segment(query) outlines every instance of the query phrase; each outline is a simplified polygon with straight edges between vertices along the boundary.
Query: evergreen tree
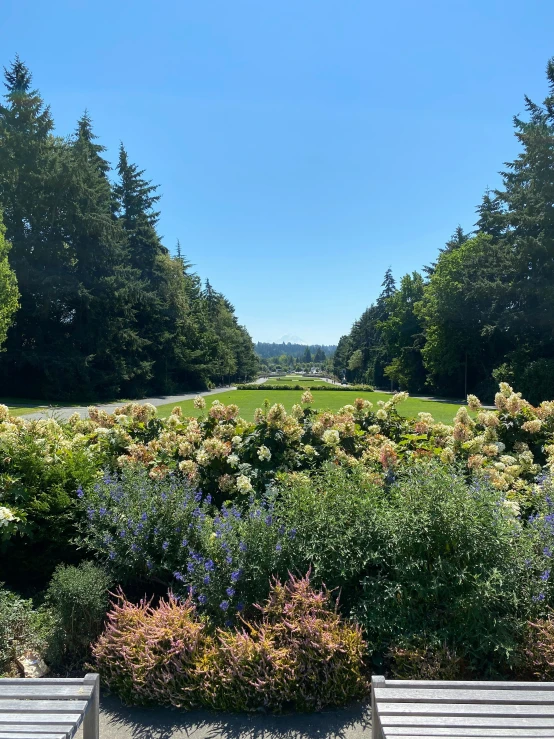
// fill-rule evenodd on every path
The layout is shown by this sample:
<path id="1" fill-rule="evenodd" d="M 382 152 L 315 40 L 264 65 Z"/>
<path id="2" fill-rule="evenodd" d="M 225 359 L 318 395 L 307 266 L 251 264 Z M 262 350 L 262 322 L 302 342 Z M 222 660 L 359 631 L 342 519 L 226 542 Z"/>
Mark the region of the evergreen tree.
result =
<path id="1" fill-rule="evenodd" d="M 380 327 L 387 355 L 392 358 L 390 363 L 385 369 L 385 375 L 395 382 L 400 388 L 414 392 L 422 392 L 425 386 L 426 374 L 421 352 L 425 342 L 422 324 L 416 313 L 416 306 L 422 298 L 424 293 L 424 281 L 422 275 L 416 272 L 404 276 L 401 281 L 400 288 L 391 295 L 387 302 L 389 314 L 386 320 L 382 321 Z"/>
<path id="2" fill-rule="evenodd" d="M 490 191 L 487 191 L 483 197 L 482 201 L 477 210 L 479 217 L 476 225 L 479 232 L 490 236 L 496 241 L 502 237 L 506 232 L 507 225 L 505 212 L 504 212 L 500 198 L 496 196 L 491 197 Z"/>
<path id="3" fill-rule="evenodd" d="M 5 228 L 0 216 L 0 350 L 5 340 L 7 332 L 17 308 L 19 295 L 15 274 L 11 268 L 8 261 L 8 252 L 10 248 L 10 244 L 5 240 Z"/>
<path id="4" fill-rule="evenodd" d="M 525 97 L 527 120 L 514 117 L 515 134 L 521 146 L 521 152 L 503 173 L 503 188 L 497 195 L 506 210 L 507 229 L 504 239 L 505 247 L 513 257 L 515 272 L 506 309 L 509 313 L 510 332 L 515 349 L 510 353 L 502 368 L 531 400 L 538 400 L 545 393 L 551 393 L 554 384 L 554 235 L 554 58 L 548 62 L 547 73 L 549 92 L 542 106 Z"/>

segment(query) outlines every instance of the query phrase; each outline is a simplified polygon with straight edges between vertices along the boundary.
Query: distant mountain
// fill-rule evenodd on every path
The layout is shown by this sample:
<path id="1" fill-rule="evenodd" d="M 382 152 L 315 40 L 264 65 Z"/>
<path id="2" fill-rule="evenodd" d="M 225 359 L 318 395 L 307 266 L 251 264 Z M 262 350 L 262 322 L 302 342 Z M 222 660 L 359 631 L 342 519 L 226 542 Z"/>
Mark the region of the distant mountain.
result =
<path id="1" fill-rule="evenodd" d="M 331 356 L 336 351 L 336 345 L 309 345 L 297 342 L 257 342 L 254 347 L 256 353 L 260 358 L 265 359 L 276 357 L 284 354 L 298 358 L 302 357 L 308 346 L 313 357 L 318 348 L 322 349 L 327 357 Z"/>

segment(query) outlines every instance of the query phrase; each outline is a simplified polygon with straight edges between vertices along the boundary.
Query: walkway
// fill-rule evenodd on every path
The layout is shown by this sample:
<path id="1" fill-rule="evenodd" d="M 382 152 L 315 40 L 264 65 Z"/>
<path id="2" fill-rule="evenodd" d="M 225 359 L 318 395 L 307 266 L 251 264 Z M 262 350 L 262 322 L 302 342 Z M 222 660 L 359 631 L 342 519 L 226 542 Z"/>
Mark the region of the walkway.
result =
<path id="1" fill-rule="evenodd" d="M 189 712 L 158 708 L 130 708 L 123 706 L 119 700 L 111 696 L 101 698 L 100 727 L 100 739 L 368 739 L 371 735 L 370 709 L 368 704 L 360 704 L 344 709 L 337 709 L 311 714 L 295 714 L 279 716 L 259 714 L 236 714 L 220 713 L 198 710 Z M 76 739 L 82 739 L 82 729 L 76 734 Z"/>
<path id="2" fill-rule="evenodd" d="M 236 390 L 236 386 L 226 386 L 207 391 L 198 392 L 176 395 L 158 396 L 134 400 L 133 402 L 144 404 L 149 403 L 157 407 L 162 405 L 175 403 L 176 404 L 182 401 L 191 400 L 198 396 L 211 396 Z M 32 419 L 47 418 L 52 416 L 68 419 L 73 413 L 78 413 L 83 418 L 87 417 L 88 413 L 88 406 L 75 406 L 71 407 L 52 407 L 22 416 L 23 418 Z M 115 409 L 122 406 L 125 401 L 105 404 L 99 404 L 96 406 L 112 414 Z M 258 378 L 254 384 L 260 384 L 264 382 L 266 378 Z"/>

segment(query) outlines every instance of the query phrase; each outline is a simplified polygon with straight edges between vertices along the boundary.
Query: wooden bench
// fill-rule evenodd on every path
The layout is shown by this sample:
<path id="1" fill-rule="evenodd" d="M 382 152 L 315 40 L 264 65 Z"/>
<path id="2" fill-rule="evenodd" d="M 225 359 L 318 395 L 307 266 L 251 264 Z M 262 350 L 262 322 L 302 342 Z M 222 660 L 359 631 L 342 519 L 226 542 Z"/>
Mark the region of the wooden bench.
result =
<path id="1" fill-rule="evenodd" d="M 489 738 L 494 737 L 554 737 L 554 682 L 529 682 L 433 681 L 387 680 L 380 676 L 373 676 L 372 681 L 372 739 L 387 739 L 391 737 L 406 739 L 422 739 L 426 737 L 449 737 L 453 739 L 471 737 Z"/>
<path id="2" fill-rule="evenodd" d="M 83 678 L 51 679 L 0 679 L 0 739 L 70 739 L 83 723 L 83 739 L 99 739 L 99 675 L 90 673 Z"/>

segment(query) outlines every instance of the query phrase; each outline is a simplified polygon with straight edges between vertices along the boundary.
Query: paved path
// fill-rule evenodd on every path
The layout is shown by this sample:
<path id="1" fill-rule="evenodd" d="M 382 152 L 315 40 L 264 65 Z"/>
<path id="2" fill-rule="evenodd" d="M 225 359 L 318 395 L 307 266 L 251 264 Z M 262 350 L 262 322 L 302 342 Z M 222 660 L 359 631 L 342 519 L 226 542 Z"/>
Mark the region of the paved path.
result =
<path id="1" fill-rule="evenodd" d="M 368 704 L 358 704 L 348 708 L 324 711 L 319 713 L 276 716 L 260 714 L 233 714 L 212 712 L 200 710 L 186 712 L 159 708 L 127 708 L 115 697 L 103 697 L 101 701 L 100 724 L 100 739 L 336 739 L 371 739 L 370 709 Z M 82 729 L 76 734 L 76 739 L 82 739 Z"/>
<path id="2" fill-rule="evenodd" d="M 149 403 L 155 406 L 159 406 L 193 399 L 199 395 L 204 396 L 210 396 L 236 390 L 236 386 L 226 386 L 207 391 L 198 392 L 175 395 L 163 395 L 135 400 L 131 402 L 142 403 Z M 72 407 L 51 407 L 29 414 L 22 416 L 27 419 L 34 419 L 52 417 L 68 418 L 74 413 L 78 413 L 83 418 L 87 417 L 88 413 L 88 406 L 76 406 Z M 115 403 L 101 404 L 96 405 L 111 414 L 117 408 L 123 405 L 125 401 L 120 401 Z M 266 378 L 259 378 L 254 384 L 260 384 L 264 382 Z"/>

